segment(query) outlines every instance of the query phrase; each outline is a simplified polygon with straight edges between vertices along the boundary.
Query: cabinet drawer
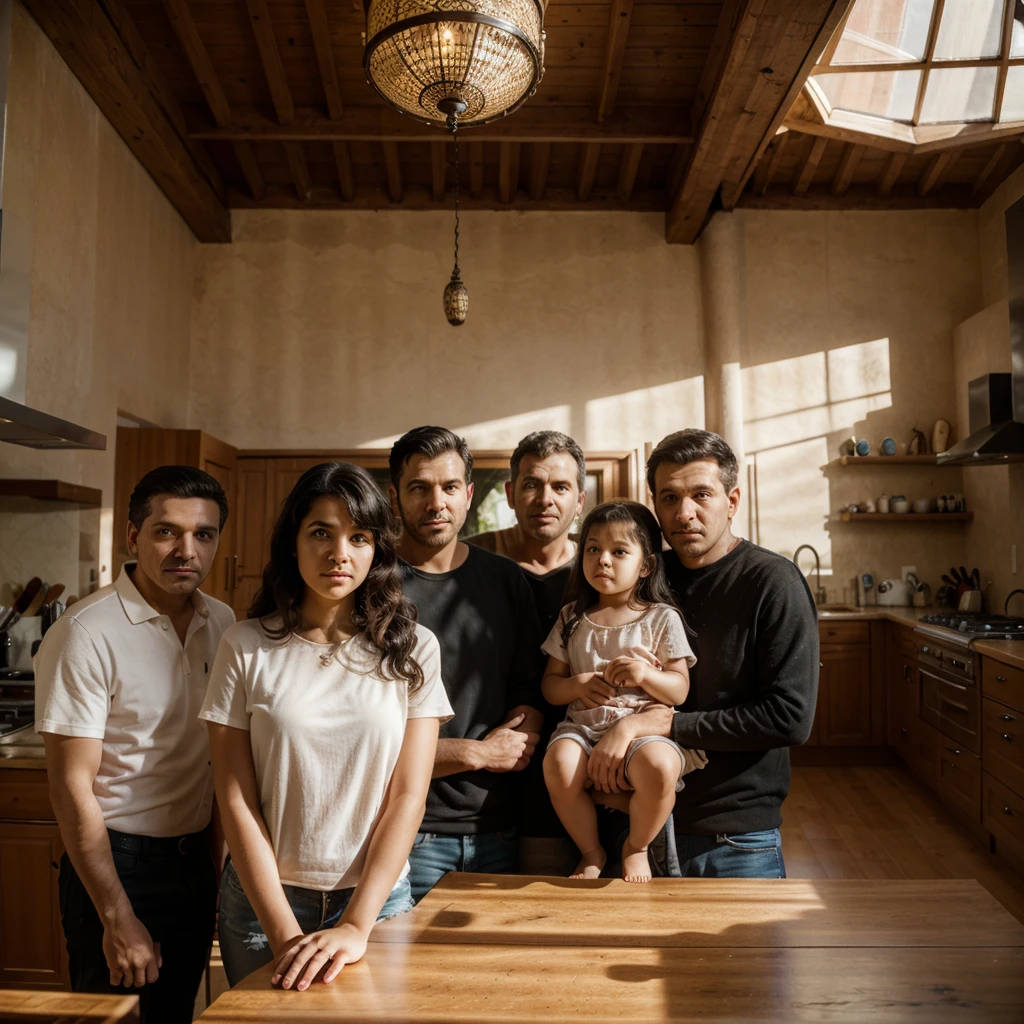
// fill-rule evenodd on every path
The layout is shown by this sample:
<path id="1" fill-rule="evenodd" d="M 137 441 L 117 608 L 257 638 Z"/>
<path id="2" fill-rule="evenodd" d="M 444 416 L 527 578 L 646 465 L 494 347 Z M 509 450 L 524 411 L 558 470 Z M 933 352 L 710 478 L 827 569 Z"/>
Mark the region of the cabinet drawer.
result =
<path id="1" fill-rule="evenodd" d="M 819 638 L 821 644 L 866 644 L 870 642 L 870 624 L 867 620 L 855 621 L 829 621 L 819 622 Z"/>
<path id="2" fill-rule="evenodd" d="M 1024 670 L 1004 664 L 987 657 L 982 657 L 982 691 L 985 696 L 1005 704 L 1011 708 L 1024 713 Z"/>
<path id="3" fill-rule="evenodd" d="M 1018 853 L 1024 852 L 1024 800 L 1001 783 L 987 772 L 983 772 L 982 781 L 982 822 L 986 829 L 996 838 L 997 842 L 1005 842 L 1013 846 Z"/>
<path id="4" fill-rule="evenodd" d="M 50 803 L 47 771 L 42 770 L 12 768 L 0 768 L 0 819 L 55 821 L 55 816 Z"/>
<path id="5" fill-rule="evenodd" d="M 959 745 L 965 746 L 971 753 L 980 754 L 980 698 L 975 685 L 962 685 L 935 675 L 922 666 L 919 670 L 921 693 L 921 718 Z"/>
<path id="6" fill-rule="evenodd" d="M 963 748 L 945 740 L 939 748 L 938 758 L 937 790 L 942 799 L 962 812 L 973 821 L 981 822 L 981 759 Z"/>
<path id="7" fill-rule="evenodd" d="M 982 703 L 983 729 L 983 758 L 985 770 L 1016 793 L 1024 794 L 1024 714 L 984 697 Z"/>

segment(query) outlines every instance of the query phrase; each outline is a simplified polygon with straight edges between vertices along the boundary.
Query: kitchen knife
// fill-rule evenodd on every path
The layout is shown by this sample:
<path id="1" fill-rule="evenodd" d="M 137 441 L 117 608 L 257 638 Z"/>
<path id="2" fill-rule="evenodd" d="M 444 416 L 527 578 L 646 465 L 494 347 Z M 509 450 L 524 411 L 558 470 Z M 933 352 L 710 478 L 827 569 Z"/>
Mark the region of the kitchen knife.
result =
<path id="1" fill-rule="evenodd" d="M 0 632 L 6 631 L 18 621 L 35 598 L 42 586 L 42 582 L 38 577 L 34 577 L 28 583 L 15 602 L 11 609 L 0 624 Z"/>
<path id="2" fill-rule="evenodd" d="M 57 583 L 50 588 L 47 595 L 47 600 L 51 603 L 57 600 L 65 592 L 65 585 Z"/>
<path id="3" fill-rule="evenodd" d="M 973 568 L 971 576 L 971 580 L 974 588 L 979 590 L 981 589 L 980 582 L 980 573 L 978 568 Z"/>
<path id="4" fill-rule="evenodd" d="M 959 569 L 961 580 L 970 587 L 971 585 L 971 578 L 967 572 L 966 568 L 961 565 Z"/>
<path id="5" fill-rule="evenodd" d="M 955 587 L 956 585 L 955 581 L 945 574 L 940 577 L 944 583 L 951 587 Z"/>
<path id="6" fill-rule="evenodd" d="M 950 568 L 950 574 L 954 580 L 955 586 L 963 582 L 959 575 L 958 571 L 955 566 Z"/>

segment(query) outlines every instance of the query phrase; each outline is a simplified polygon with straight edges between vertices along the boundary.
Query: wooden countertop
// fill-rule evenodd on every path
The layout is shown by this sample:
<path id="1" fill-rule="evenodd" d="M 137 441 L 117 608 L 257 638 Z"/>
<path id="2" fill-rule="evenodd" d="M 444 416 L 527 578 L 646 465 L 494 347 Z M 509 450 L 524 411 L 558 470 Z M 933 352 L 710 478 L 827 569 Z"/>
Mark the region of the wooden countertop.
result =
<path id="1" fill-rule="evenodd" d="M 977 881 L 657 879 L 642 887 L 615 880 L 574 881 L 560 878 L 448 874 L 413 912 L 375 928 L 364 960 L 346 968 L 331 986 L 317 984 L 304 993 L 271 989 L 267 967 L 217 999 L 200 1018 L 202 1022 L 387 1021 L 391 1024 L 520 1024 L 524 1021 L 618 1024 L 665 1021 L 819 1022 L 825 1019 L 938 1022 L 963 1019 L 1020 1022 L 1024 1008 L 1024 928 Z"/>
<path id="2" fill-rule="evenodd" d="M 823 622 L 831 621 L 886 620 L 910 627 L 916 626 L 923 616 L 949 611 L 947 609 L 931 606 L 922 608 L 890 606 L 869 606 L 853 611 L 847 611 L 824 609 L 819 609 L 819 620 Z"/>
<path id="3" fill-rule="evenodd" d="M 38 1021 L 42 1024 L 51 1024 L 55 1021 L 70 1024 L 86 1024 L 91 1021 L 97 1024 L 136 1024 L 139 1020 L 139 999 L 137 995 L 102 995 L 32 990 L 0 989 L 0 1020 L 15 1020 L 21 1022 Z"/>
<path id="4" fill-rule="evenodd" d="M 1016 668 L 1024 669 L 1024 641 L 1016 641 L 1008 640 L 1004 641 L 985 640 L 974 643 L 975 652 Z"/>

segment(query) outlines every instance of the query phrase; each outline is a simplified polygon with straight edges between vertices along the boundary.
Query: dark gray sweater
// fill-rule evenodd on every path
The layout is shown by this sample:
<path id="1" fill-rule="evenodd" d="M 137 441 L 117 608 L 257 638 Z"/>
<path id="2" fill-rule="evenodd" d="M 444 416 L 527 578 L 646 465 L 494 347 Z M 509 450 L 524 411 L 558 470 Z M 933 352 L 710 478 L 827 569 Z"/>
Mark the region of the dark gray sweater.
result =
<path id="1" fill-rule="evenodd" d="M 705 749 L 708 766 L 685 777 L 685 788 L 678 794 L 673 817 L 677 833 L 730 834 L 776 828 L 781 824 L 781 805 L 788 792 L 790 777 L 789 746 L 803 743 L 809 736 L 814 716 L 819 672 L 817 613 L 804 576 L 790 560 L 744 540 L 720 560 L 702 569 L 687 570 L 671 550 L 662 555 L 669 582 L 689 626 L 697 633 L 693 643 L 698 662 L 690 671 L 690 696 L 674 718 L 672 736 L 681 746 Z"/>

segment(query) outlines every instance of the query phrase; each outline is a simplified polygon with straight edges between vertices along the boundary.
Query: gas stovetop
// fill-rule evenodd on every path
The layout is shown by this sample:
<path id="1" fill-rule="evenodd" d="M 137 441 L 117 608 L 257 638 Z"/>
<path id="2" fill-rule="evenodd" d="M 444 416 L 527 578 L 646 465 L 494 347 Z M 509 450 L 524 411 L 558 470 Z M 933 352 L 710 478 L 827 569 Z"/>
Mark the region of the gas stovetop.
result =
<path id="1" fill-rule="evenodd" d="M 978 638 L 1024 640 L 1024 618 L 992 614 L 955 612 L 923 616 L 919 622 L 934 626 L 938 626 Z"/>

